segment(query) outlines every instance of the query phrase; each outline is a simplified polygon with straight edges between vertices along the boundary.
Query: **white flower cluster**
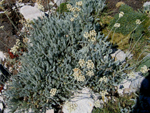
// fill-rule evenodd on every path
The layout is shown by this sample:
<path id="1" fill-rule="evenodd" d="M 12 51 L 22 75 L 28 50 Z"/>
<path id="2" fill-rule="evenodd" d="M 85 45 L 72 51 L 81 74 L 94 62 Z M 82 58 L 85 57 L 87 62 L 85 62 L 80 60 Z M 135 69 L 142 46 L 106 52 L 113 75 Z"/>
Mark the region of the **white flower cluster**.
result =
<path id="1" fill-rule="evenodd" d="M 84 59 L 80 59 L 78 63 L 79 63 L 80 67 L 82 67 L 82 68 L 86 66 L 87 68 L 88 69 L 93 69 L 94 67 L 94 62 L 93 64 L 92 60 L 87 60 L 89 61 L 85 62 Z M 89 71 L 86 71 L 86 75 L 92 77 L 90 76 L 94 76 L 94 72 L 91 70 L 87 70 Z M 80 72 L 81 74 L 81 69 Z M 76 68 L 75 67 L 75 69 L 76 69 Z"/>
<path id="2" fill-rule="evenodd" d="M 89 69 L 93 69 L 94 67 L 94 62 L 93 64 L 92 60 L 88 60 L 86 63 L 87 65 L 88 70 Z"/>
<path id="3" fill-rule="evenodd" d="M 100 104 L 104 102 L 102 100 L 100 101 L 101 100 L 96 100 L 94 103 L 94 106 L 97 108 L 102 108 L 104 106 L 102 105 Z"/>
<path id="4" fill-rule="evenodd" d="M 120 27 L 120 23 L 116 23 L 115 22 L 114 27 L 119 28 Z"/>
<path id="5" fill-rule="evenodd" d="M 39 3 L 38 2 L 37 8 L 42 11 L 44 11 L 44 6 Z"/>
<path id="6" fill-rule="evenodd" d="M 123 17 L 124 14 L 125 13 L 121 11 L 119 14 L 119 18 Z"/>
<path id="7" fill-rule="evenodd" d="M 91 71 L 87 71 L 86 75 L 87 75 L 91 77 L 92 76 L 94 76 L 94 72 L 90 70 Z"/>
<path id="8" fill-rule="evenodd" d="M 81 8 L 77 7 L 72 7 L 72 5 L 71 4 L 67 4 L 67 9 L 70 11 L 75 12 L 73 13 L 78 12 L 82 9 Z M 78 14 L 74 14 L 73 16 L 75 16 L 71 18 L 70 21 L 74 21 L 74 19 L 78 17 Z M 75 3 L 77 4 L 75 5 L 82 6 L 82 1 L 80 1 Z"/>
<path id="9" fill-rule="evenodd" d="M 77 4 L 75 5 L 82 6 L 82 1 L 80 1 L 75 3 Z"/>
<path id="10" fill-rule="evenodd" d="M 18 50 L 20 46 L 20 40 L 18 39 L 16 39 L 16 44 L 11 48 L 10 52 L 12 52 L 13 54 L 17 54 L 16 53 Z"/>
<path id="11" fill-rule="evenodd" d="M 72 5 L 71 4 L 67 4 L 67 8 L 69 11 L 76 12 L 77 11 L 78 13 L 81 9 L 82 8 L 76 7 L 72 7 Z"/>
<path id="12" fill-rule="evenodd" d="M 97 35 L 96 31 L 95 30 L 91 30 L 89 33 L 87 32 L 84 33 L 83 36 L 88 39 L 89 38 L 88 42 L 89 41 L 95 42 L 96 40 L 95 36 Z"/>
<path id="13" fill-rule="evenodd" d="M 69 112 L 70 113 L 73 111 L 75 111 L 77 107 L 77 104 L 72 102 L 66 102 L 67 108 Z"/>
<path id="14" fill-rule="evenodd" d="M 143 73 L 147 73 L 149 69 L 148 69 L 146 65 L 142 66 L 144 67 L 141 67 L 140 71 Z"/>
<path id="15" fill-rule="evenodd" d="M 139 18 L 138 20 L 137 18 L 136 23 L 138 25 L 142 23 Z"/>
<path id="16" fill-rule="evenodd" d="M 128 74 L 128 77 L 131 78 L 135 78 L 135 74 L 136 73 L 132 72 Z"/>
<path id="17" fill-rule="evenodd" d="M 73 71 L 74 71 L 73 75 L 75 79 L 75 80 L 80 81 L 85 81 L 85 78 L 82 74 L 80 69 L 78 68 L 74 68 Z"/>
<path id="18" fill-rule="evenodd" d="M 3 29 L 4 27 L 5 26 L 0 26 L 0 29 Z"/>
<path id="19" fill-rule="evenodd" d="M 105 95 L 109 93 L 105 90 L 105 91 L 100 92 L 100 94 L 102 97 L 103 102 L 105 102 Z"/>
<path id="20" fill-rule="evenodd" d="M 98 80 L 101 82 L 104 81 L 106 83 L 108 80 L 109 79 L 105 77 L 107 76 L 104 76 Z"/>
<path id="21" fill-rule="evenodd" d="M 54 96 L 56 94 L 57 90 L 56 88 L 52 88 L 50 91 L 51 96 Z"/>
<path id="22" fill-rule="evenodd" d="M 80 59 L 79 62 L 78 62 L 81 67 L 84 67 L 85 66 L 85 62 L 84 59 Z"/>

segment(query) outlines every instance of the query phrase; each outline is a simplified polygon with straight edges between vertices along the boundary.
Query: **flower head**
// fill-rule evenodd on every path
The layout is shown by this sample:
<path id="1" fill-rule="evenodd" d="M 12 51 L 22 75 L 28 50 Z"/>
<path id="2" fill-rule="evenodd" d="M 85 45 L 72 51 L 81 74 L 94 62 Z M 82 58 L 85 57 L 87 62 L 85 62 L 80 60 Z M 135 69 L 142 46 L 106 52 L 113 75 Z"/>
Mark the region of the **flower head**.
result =
<path id="1" fill-rule="evenodd" d="M 81 9 L 77 7 L 75 7 L 75 10 L 79 12 Z"/>
<path id="2" fill-rule="evenodd" d="M 71 10 L 72 6 L 71 4 L 68 4 L 66 5 L 68 10 Z"/>
<path id="3" fill-rule="evenodd" d="M 140 71 L 143 73 L 147 73 L 148 71 L 148 69 L 146 65 L 142 66 L 144 67 L 141 67 Z"/>
<path id="4" fill-rule="evenodd" d="M 97 108 L 101 108 L 103 106 L 99 103 L 101 103 L 100 100 L 96 100 L 94 103 L 94 106 Z"/>
<path id="5" fill-rule="evenodd" d="M 0 26 L 0 29 L 3 29 L 4 27 L 5 26 Z"/>
<path id="6" fill-rule="evenodd" d="M 136 22 L 136 24 L 141 24 L 141 23 L 140 19 L 137 19 Z"/>
<path id="7" fill-rule="evenodd" d="M 95 30 L 91 30 L 90 33 L 91 36 L 96 36 L 96 31 Z"/>
<path id="8" fill-rule="evenodd" d="M 85 66 L 85 62 L 84 59 L 80 59 L 79 62 L 78 62 L 81 67 Z"/>
<path id="9" fill-rule="evenodd" d="M 104 81 L 106 83 L 108 80 L 109 79 L 105 77 L 107 76 L 104 76 L 98 80 L 101 82 Z"/>
<path id="10" fill-rule="evenodd" d="M 82 6 L 82 1 L 80 1 L 75 3 L 77 4 L 75 5 Z"/>
<path id="11" fill-rule="evenodd" d="M 86 63 L 87 65 L 88 70 L 89 69 L 93 69 L 94 67 L 94 62 L 93 64 L 92 60 L 88 60 Z"/>
<path id="12" fill-rule="evenodd" d="M 135 78 L 135 74 L 136 73 L 132 72 L 128 74 L 129 78 Z"/>
<path id="13" fill-rule="evenodd" d="M 73 75 L 75 79 L 75 80 L 80 81 L 84 81 L 85 79 L 85 77 L 81 74 L 81 70 L 78 68 L 74 68 L 73 71 L 74 71 Z"/>
<path id="14" fill-rule="evenodd" d="M 70 21 L 74 21 L 74 18 L 71 18 Z"/>
<path id="15" fill-rule="evenodd" d="M 78 16 L 78 14 L 75 14 L 74 17 L 77 18 Z"/>
<path id="16" fill-rule="evenodd" d="M 119 28 L 120 27 L 120 23 L 116 23 L 115 22 L 114 27 Z"/>
<path id="17" fill-rule="evenodd" d="M 119 18 L 123 17 L 124 14 L 125 13 L 121 11 L 119 14 Z"/>
<path id="18" fill-rule="evenodd" d="M 82 35 L 86 38 L 88 38 L 89 37 L 88 32 L 86 32 Z"/>
<path id="19" fill-rule="evenodd" d="M 94 72 L 92 71 L 87 71 L 86 75 L 90 76 L 90 77 L 94 75 Z"/>
<path id="20" fill-rule="evenodd" d="M 52 88 L 50 91 L 51 96 L 54 96 L 56 94 L 57 90 L 56 88 Z"/>
<path id="21" fill-rule="evenodd" d="M 75 111 L 77 107 L 77 104 L 72 102 L 66 102 L 67 108 L 70 113 L 73 111 Z"/>

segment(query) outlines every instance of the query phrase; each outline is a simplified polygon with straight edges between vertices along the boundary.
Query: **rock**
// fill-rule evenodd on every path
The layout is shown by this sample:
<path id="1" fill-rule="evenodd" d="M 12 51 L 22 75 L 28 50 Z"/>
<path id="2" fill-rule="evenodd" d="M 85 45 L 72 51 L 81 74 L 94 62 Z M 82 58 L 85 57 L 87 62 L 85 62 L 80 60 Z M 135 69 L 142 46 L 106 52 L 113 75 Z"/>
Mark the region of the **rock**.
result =
<path id="1" fill-rule="evenodd" d="M 34 19 L 38 19 L 38 17 L 40 17 L 44 16 L 44 12 L 41 12 L 38 8 L 26 5 L 20 8 L 20 12 L 24 17 L 26 20 L 30 20 L 30 21 Z"/>
<path id="2" fill-rule="evenodd" d="M 0 60 L 4 61 L 6 58 L 5 54 L 1 51 L 0 52 Z"/>
<path id="3" fill-rule="evenodd" d="M 3 113 L 4 107 L 3 102 L 0 102 L 0 113 Z"/>
<path id="4" fill-rule="evenodd" d="M 52 110 L 47 110 L 46 113 L 54 113 L 54 109 L 50 109 Z"/>
<path id="5" fill-rule="evenodd" d="M 135 75 L 135 79 L 132 79 L 132 81 L 129 87 L 130 89 L 130 93 L 133 92 L 139 91 L 141 87 L 141 84 L 145 78 L 142 76 L 141 76 L 139 72 L 136 72 Z"/>
<path id="6" fill-rule="evenodd" d="M 124 61 L 126 57 L 129 59 L 131 59 L 133 55 L 128 53 L 129 52 L 125 53 L 119 49 L 113 53 L 112 55 L 111 53 L 112 58 L 116 58 L 114 59 L 117 60 Z"/>
<path id="7" fill-rule="evenodd" d="M 67 1 L 65 0 L 54 0 L 54 4 L 55 3 L 58 5 L 56 6 L 60 6 L 61 3 L 65 3 Z"/>
<path id="8" fill-rule="evenodd" d="M 83 90 L 78 93 L 74 94 L 73 99 L 72 99 L 68 102 L 66 102 L 63 106 L 62 112 L 63 111 L 65 113 L 91 113 L 94 105 L 94 101 L 91 95 L 90 90 L 91 89 L 85 88 Z"/>
<path id="9" fill-rule="evenodd" d="M 125 79 L 118 85 L 118 92 L 120 96 L 123 96 L 123 94 L 125 91 L 124 90 L 129 88 L 129 87 L 131 83 L 132 82 Z"/>
<path id="10" fill-rule="evenodd" d="M 128 80 L 124 79 L 118 86 L 118 92 L 121 97 L 123 94 L 129 94 L 133 92 L 139 91 L 140 90 L 142 81 L 145 79 L 143 76 L 141 76 L 140 72 L 133 72 L 134 76 L 131 77 L 129 76 Z"/>

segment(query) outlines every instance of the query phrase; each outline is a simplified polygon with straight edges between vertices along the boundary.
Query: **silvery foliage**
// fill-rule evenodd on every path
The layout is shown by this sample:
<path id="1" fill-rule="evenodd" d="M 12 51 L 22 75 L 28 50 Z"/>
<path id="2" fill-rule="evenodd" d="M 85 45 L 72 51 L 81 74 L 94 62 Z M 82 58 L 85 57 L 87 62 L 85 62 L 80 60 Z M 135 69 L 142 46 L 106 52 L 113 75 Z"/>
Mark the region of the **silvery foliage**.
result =
<path id="1" fill-rule="evenodd" d="M 35 19 L 34 23 L 30 29 L 30 33 L 29 37 L 32 44 L 28 44 L 28 52 L 24 53 L 21 59 L 22 68 L 20 72 L 16 76 L 12 76 L 11 80 L 10 85 L 5 93 L 7 100 L 8 106 L 13 112 L 17 110 L 18 112 L 22 112 L 27 111 L 31 108 L 35 112 L 46 112 L 46 109 L 56 108 L 56 106 L 61 105 L 71 97 L 75 91 L 81 89 L 86 86 L 91 88 L 94 91 L 99 93 L 100 91 L 105 90 L 109 91 L 119 84 L 122 79 L 126 77 L 124 72 L 127 68 L 129 66 L 125 64 L 123 65 L 118 61 L 114 61 L 110 55 L 112 52 L 110 43 L 106 41 L 106 38 L 99 31 L 100 27 L 99 23 L 96 23 L 92 14 L 96 12 L 100 12 L 104 6 L 104 0 L 83 0 L 83 5 L 79 14 L 74 20 L 75 21 L 70 21 L 74 14 L 73 12 L 64 13 L 63 15 L 57 14 L 53 15 L 53 14 L 48 17 L 39 18 L 37 21 Z M 84 59 L 86 61 L 91 60 L 94 64 L 94 69 L 92 69 L 94 76 L 86 76 L 87 68 L 81 68 L 78 63 L 80 59 Z M 85 81 L 78 81 L 74 79 L 73 72 L 73 68 L 80 68 L 85 78 Z M 90 32 L 88 31 L 95 30 L 97 34 L 95 43 L 89 41 L 83 36 L 85 32 Z M 105 76 L 109 79 L 106 83 L 98 80 L 104 76 Z M 73 7 L 78 0 L 73 0 L 69 2 Z M 51 96 L 50 91 L 54 88 L 56 89 L 56 93 Z"/>

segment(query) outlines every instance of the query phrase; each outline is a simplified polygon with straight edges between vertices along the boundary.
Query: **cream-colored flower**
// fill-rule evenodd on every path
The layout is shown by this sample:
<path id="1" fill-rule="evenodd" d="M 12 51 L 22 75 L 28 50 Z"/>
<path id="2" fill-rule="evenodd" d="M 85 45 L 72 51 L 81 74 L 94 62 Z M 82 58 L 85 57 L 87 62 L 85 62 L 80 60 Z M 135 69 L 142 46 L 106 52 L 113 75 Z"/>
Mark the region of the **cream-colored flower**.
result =
<path id="1" fill-rule="evenodd" d="M 101 108 L 100 100 L 98 100 L 94 102 L 94 106 L 97 108 Z"/>
<path id="2" fill-rule="evenodd" d="M 90 33 L 91 36 L 96 36 L 96 34 L 97 34 L 95 30 L 91 30 Z"/>
<path id="3" fill-rule="evenodd" d="M 98 80 L 101 82 L 104 81 L 106 83 L 108 80 L 109 79 L 105 77 L 107 76 L 104 76 Z"/>
<path id="4" fill-rule="evenodd" d="M 134 72 L 130 72 L 132 73 L 127 74 L 129 78 L 135 78 L 135 73 Z"/>
<path id="5" fill-rule="evenodd" d="M 90 41 L 95 42 L 96 40 L 96 38 L 95 37 L 91 37 Z"/>
<path id="6" fill-rule="evenodd" d="M 56 94 L 57 90 L 56 88 L 52 88 L 50 91 L 51 96 L 54 96 Z"/>
<path id="7" fill-rule="evenodd" d="M 119 14 L 119 18 L 123 17 L 124 14 L 125 13 L 121 11 Z"/>
<path id="8" fill-rule="evenodd" d="M 100 94 L 102 97 L 103 102 L 105 102 L 105 95 L 109 93 L 105 90 L 105 91 L 100 92 Z"/>
<path id="9" fill-rule="evenodd" d="M 90 77 L 94 75 L 94 72 L 92 71 L 87 71 L 86 75 L 90 76 Z"/>
<path id="10" fill-rule="evenodd" d="M 86 38 L 90 37 L 89 36 L 88 32 L 86 32 L 82 35 Z"/>
<path id="11" fill-rule="evenodd" d="M 148 71 L 148 69 L 146 65 L 142 66 L 144 67 L 141 67 L 140 71 L 143 73 L 147 73 Z"/>
<path id="12" fill-rule="evenodd" d="M 75 7 L 75 10 L 79 12 L 81 9 L 77 7 Z"/>
<path id="13" fill-rule="evenodd" d="M 82 75 L 79 76 L 75 79 L 78 81 L 83 81 L 81 82 L 85 81 L 85 77 Z"/>
<path id="14" fill-rule="evenodd" d="M 75 79 L 75 80 L 80 81 L 84 81 L 85 79 L 85 77 L 81 74 L 81 70 L 78 68 L 74 68 L 73 71 L 74 71 L 73 75 Z"/>
<path id="15" fill-rule="evenodd" d="M 3 29 L 4 27 L 5 26 L 0 26 L 0 29 Z"/>
<path id="16" fill-rule="evenodd" d="M 82 1 L 80 1 L 75 3 L 77 4 L 75 5 L 82 6 Z"/>
<path id="17" fill-rule="evenodd" d="M 93 64 L 92 60 L 88 60 L 86 63 L 87 65 L 88 70 L 89 69 L 93 69 L 94 67 L 94 62 Z"/>
<path id="18" fill-rule="evenodd" d="M 136 24 L 141 24 L 141 23 L 140 19 L 137 19 L 136 22 Z"/>
<path id="19" fill-rule="evenodd" d="M 26 43 L 27 43 L 29 39 L 26 37 L 24 39 L 23 37 L 23 42 Z"/>
<path id="20" fill-rule="evenodd" d="M 74 18 L 71 18 L 70 21 L 74 21 Z"/>
<path id="21" fill-rule="evenodd" d="M 120 23 L 116 23 L 115 22 L 114 27 L 119 28 L 120 27 Z"/>
<path id="22" fill-rule="evenodd" d="M 84 59 L 80 59 L 79 62 L 78 62 L 81 67 L 84 67 L 85 66 L 85 62 Z"/>
<path id="23" fill-rule="evenodd" d="M 78 16 L 78 14 L 75 14 L 74 17 L 77 18 Z"/>
<path id="24" fill-rule="evenodd" d="M 69 112 L 70 113 L 73 111 L 75 111 L 77 107 L 77 104 L 72 102 L 66 102 L 66 105 Z"/>
<path id="25" fill-rule="evenodd" d="M 76 10 L 77 9 L 73 7 L 69 9 L 71 10 L 69 11 L 75 12 Z"/>
<path id="26" fill-rule="evenodd" d="M 16 39 L 16 45 L 20 46 L 18 45 L 20 45 L 20 40 L 18 39 Z"/>
<path id="27" fill-rule="evenodd" d="M 10 50 L 10 52 L 13 52 L 11 53 L 16 54 L 17 50 L 18 52 L 19 46 L 18 45 L 14 45 Z"/>
<path id="28" fill-rule="evenodd" d="M 77 76 L 81 75 L 81 70 L 78 68 L 74 68 L 73 71 L 74 71 L 73 76 Z"/>
<path id="29" fill-rule="evenodd" d="M 72 5 L 71 4 L 67 4 L 67 9 L 70 10 L 72 9 Z"/>

